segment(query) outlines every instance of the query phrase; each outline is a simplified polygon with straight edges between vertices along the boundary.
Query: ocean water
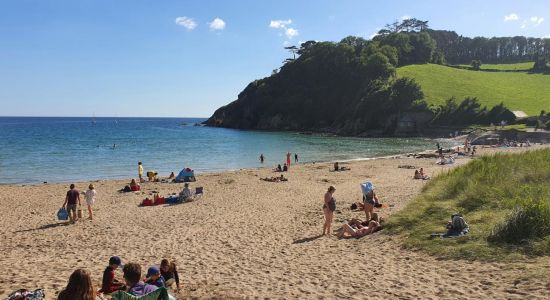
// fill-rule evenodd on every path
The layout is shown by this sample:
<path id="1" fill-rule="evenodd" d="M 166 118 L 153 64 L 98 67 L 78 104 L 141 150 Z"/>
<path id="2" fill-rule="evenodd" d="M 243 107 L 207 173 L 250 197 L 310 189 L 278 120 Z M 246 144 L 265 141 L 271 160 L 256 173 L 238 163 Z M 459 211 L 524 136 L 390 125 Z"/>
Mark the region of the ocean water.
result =
<path id="1" fill-rule="evenodd" d="M 262 152 L 266 158 L 264 166 L 273 166 L 284 161 L 286 152 L 298 153 L 300 162 L 329 161 L 376 157 L 435 148 L 435 140 L 420 138 L 359 138 L 279 132 L 242 131 L 229 129 L 192 126 L 206 119 L 180 118 L 94 118 L 9 117 L 0 117 L 0 183 L 28 183 L 81 181 L 137 177 L 137 162 L 142 160 L 145 171 L 154 170 L 164 177 L 172 171 L 177 174 L 183 167 L 192 167 L 197 173 L 263 166 L 258 158 Z M 449 145 L 448 141 L 440 140 L 441 145 Z"/>

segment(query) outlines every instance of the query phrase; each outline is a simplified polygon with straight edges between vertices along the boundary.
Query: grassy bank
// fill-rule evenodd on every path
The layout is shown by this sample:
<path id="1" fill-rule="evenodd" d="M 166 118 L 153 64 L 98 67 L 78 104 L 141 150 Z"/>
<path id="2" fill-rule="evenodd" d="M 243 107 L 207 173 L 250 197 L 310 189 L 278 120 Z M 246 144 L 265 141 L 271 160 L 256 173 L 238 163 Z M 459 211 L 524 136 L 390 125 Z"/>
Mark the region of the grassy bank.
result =
<path id="1" fill-rule="evenodd" d="M 492 70 L 521 71 L 527 71 L 531 70 L 534 64 L 534 62 L 524 62 L 522 63 L 498 64 L 482 64 L 480 67 L 481 70 Z M 458 66 L 463 67 L 468 68 L 472 66 L 470 65 L 463 64 Z"/>
<path id="2" fill-rule="evenodd" d="M 550 148 L 516 154 L 499 154 L 492 156 L 485 156 L 441 175 L 427 183 L 421 194 L 404 209 L 389 220 L 387 227 L 389 233 L 402 235 L 405 246 L 426 251 L 441 257 L 490 260 L 503 260 L 512 259 L 525 255 L 550 255 Z M 462 213 L 470 226 L 470 233 L 464 237 L 444 239 L 429 237 L 430 233 L 445 232 L 445 225 L 455 211 Z"/>
<path id="3" fill-rule="evenodd" d="M 477 97 L 482 105 L 491 107 L 502 102 L 511 110 L 521 110 L 530 115 L 537 115 L 542 110 L 550 110 L 550 75 L 538 74 L 530 74 L 526 72 L 485 72 L 465 70 L 440 65 L 426 64 L 424 65 L 411 65 L 399 68 L 397 72 L 399 77 L 413 77 L 421 86 L 427 102 L 436 105 L 443 104 L 445 100 L 453 96 L 460 101 L 467 97 Z"/>

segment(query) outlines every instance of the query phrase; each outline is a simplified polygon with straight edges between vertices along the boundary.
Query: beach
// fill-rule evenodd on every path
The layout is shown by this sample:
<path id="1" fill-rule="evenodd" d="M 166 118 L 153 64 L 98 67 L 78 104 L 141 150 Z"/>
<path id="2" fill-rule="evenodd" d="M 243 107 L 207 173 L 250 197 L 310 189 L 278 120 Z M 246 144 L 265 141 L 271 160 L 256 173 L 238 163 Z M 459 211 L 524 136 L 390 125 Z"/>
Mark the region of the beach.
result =
<path id="1" fill-rule="evenodd" d="M 247 298 L 302 299 L 334 298 L 429 299 L 544 299 L 550 297 L 550 284 L 545 276 L 535 276 L 550 266 L 549 258 L 534 258 L 515 263 L 443 260 L 413 249 L 403 249 L 398 237 L 386 235 L 383 231 L 358 239 L 338 239 L 334 236 L 320 236 L 324 219 L 322 210 L 323 196 L 329 186 L 334 184 L 337 207 L 334 217 L 333 230 L 352 217 L 364 218 L 364 212 L 351 210 L 350 205 L 361 200 L 360 182 L 372 181 L 380 201 L 390 206 L 377 211 L 385 218 L 400 210 L 420 192 L 426 181 L 412 179 L 414 170 L 397 167 L 401 165 L 413 165 L 433 177 L 454 167 L 467 163 L 471 158 L 458 158 L 454 165 L 437 166 L 434 159 L 414 159 L 402 155 L 391 158 L 346 162 L 339 165 L 350 167 L 351 171 L 331 172 L 332 163 L 292 164 L 289 172 L 284 173 L 287 182 L 264 182 L 259 178 L 281 175 L 272 171 L 270 167 L 201 174 L 191 187 L 204 187 L 204 196 L 195 202 L 169 206 L 139 207 L 140 202 L 154 191 L 166 196 L 181 191 L 183 183 L 142 183 L 142 192 L 118 193 L 130 180 L 93 180 L 98 194 L 93 221 L 83 219 L 72 225 L 57 220 L 56 213 L 63 203 L 68 187 L 67 182 L 30 185 L 0 185 L 1 238 L 0 279 L 0 295 L 4 296 L 19 288 L 44 288 L 48 299 L 54 299 L 77 267 L 89 270 L 95 285 L 99 288 L 103 271 L 112 255 L 121 256 L 123 263 L 134 262 L 141 264 L 143 273 L 150 265 L 159 265 L 162 258 L 174 260 L 178 267 L 182 288 L 179 292 L 170 291 L 177 299 L 198 298 L 236 299 Z M 498 150 L 480 148 L 478 152 L 482 155 L 498 151 L 525 151 L 525 148 Z M 76 188 L 83 192 L 90 182 L 76 182 Z M 122 272 L 118 269 L 117 277 L 122 280 Z M 88 213 L 83 205 L 84 219 Z"/>

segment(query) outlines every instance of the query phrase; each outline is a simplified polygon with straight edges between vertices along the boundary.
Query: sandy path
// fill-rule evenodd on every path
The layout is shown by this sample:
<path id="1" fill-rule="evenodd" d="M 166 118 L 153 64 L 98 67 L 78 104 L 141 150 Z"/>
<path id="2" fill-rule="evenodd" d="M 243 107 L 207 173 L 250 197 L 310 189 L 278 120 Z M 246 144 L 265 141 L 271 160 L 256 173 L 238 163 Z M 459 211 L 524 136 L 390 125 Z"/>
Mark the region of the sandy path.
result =
<path id="1" fill-rule="evenodd" d="M 2 214 L 0 238 L 0 295 L 5 295 L 14 289 L 44 287 L 50 300 L 64 287 L 71 272 L 78 267 L 87 268 L 93 275 L 94 281 L 99 285 L 103 269 L 111 255 L 120 255 L 125 262 L 139 262 L 144 269 L 165 257 L 176 259 L 184 289 L 177 295 L 177 299 L 194 298 L 345 298 L 360 299 L 376 297 L 388 299 L 534 298 L 550 298 L 550 282 L 544 278 L 521 279 L 524 275 L 550 265 L 550 260 L 543 258 L 518 264 L 506 264 L 439 260 L 423 253 L 402 249 L 397 238 L 378 233 L 361 239 L 339 240 L 334 237 L 319 237 L 323 224 L 322 197 L 328 185 L 336 185 L 337 210 L 334 228 L 353 216 L 365 217 L 362 213 L 349 211 L 350 204 L 360 199 L 359 183 L 367 179 L 373 181 L 381 200 L 394 206 L 381 211 L 385 218 L 400 209 L 419 192 L 424 182 L 411 179 L 414 170 L 400 169 L 398 165 L 408 164 L 424 168 L 428 174 L 434 175 L 449 168 L 435 165 L 433 160 L 402 158 L 352 162 L 347 164 L 353 170 L 345 172 L 328 172 L 329 164 L 310 164 L 293 166 L 287 174 L 289 181 L 282 183 L 263 182 L 258 178 L 275 175 L 268 169 L 259 169 L 203 175 L 191 186 L 204 186 L 206 195 L 198 202 L 172 206 L 142 207 L 136 206 L 147 194 L 115 192 L 126 184 L 121 181 L 101 181 L 95 183 L 98 194 L 95 220 L 66 226 L 56 222 L 55 213 L 65 198 L 66 184 L 26 186 L 0 185 L 0 210 Z M 143 185 L 145 193 L 155 190 L 165 194 L 179 192 L 183 184 L 147 183 Z M 84 189 L 88 183 L 79 183 L 76 188 Z M 457 164 L 465 163 L 468 159 L 460 159 Z"/>

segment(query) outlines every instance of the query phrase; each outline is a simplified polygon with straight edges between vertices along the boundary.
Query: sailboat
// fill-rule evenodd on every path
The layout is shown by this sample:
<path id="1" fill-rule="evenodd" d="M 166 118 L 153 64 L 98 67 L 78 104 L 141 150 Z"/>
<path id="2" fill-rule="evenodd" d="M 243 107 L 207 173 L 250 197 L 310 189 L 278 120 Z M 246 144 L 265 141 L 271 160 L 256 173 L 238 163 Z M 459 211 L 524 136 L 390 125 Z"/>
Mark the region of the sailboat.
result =
<path id="1" fill-rule="evenodd" d="M 92 126 L 96 124 L 96 121 L 95 114 L 94 112 L 92 119 L 91 124 L 92 122 Z"/>

